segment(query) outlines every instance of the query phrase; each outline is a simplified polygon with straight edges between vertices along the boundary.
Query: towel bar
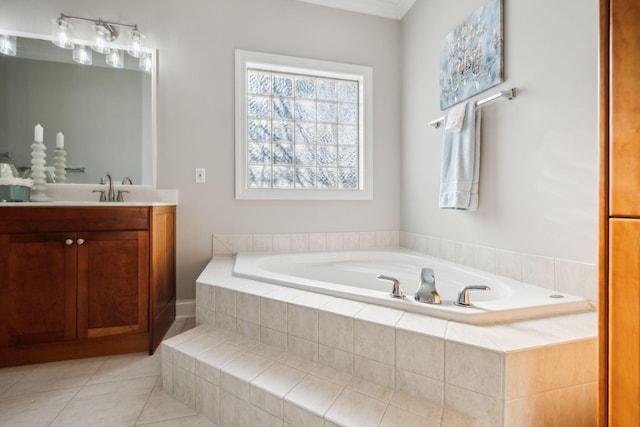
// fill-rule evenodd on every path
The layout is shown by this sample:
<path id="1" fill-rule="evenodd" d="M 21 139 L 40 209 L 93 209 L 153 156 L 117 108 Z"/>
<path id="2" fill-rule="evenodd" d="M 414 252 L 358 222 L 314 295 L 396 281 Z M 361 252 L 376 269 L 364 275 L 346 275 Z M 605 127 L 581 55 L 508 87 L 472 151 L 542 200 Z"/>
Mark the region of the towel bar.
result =
<path id="1" fill-rule="evenodd" d="M 506 98 L 510 101 L 516 97 L 516 88 L 511 88 L 511 89 L 500 92 L 476 102 L 475 105 L 479 106 L 497 99 L 502 98 Z M 429 125 L 434 127 L 439 128 L 441 124 L 445 119 L 445 115 L 430 122 L 429 121 Z"/>

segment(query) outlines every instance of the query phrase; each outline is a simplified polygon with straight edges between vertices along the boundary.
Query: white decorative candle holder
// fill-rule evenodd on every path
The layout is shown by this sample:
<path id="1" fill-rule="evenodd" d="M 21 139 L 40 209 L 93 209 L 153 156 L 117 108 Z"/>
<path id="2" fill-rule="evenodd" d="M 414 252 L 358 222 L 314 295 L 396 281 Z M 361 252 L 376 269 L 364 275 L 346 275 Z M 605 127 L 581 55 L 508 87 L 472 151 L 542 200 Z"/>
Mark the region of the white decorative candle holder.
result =
<path id="1" fill-rule="evenodd" d="M 30 201 L 43 202 L 51 201 L 53 200 L 46 195 L 46 179 L 45 168 L 46 146 L 41 142 L 34 142 L 31 146 L 32 150 L 31 171 L 32 171 L 31 176 L 34 182 L 34 186 L 31 191 Z"/>
<path id="2" fill-rule="evenodd" d="M 54 177 L 55 183 L 66 183 L 66 150 L 57 148 L 54 152 L 53 159 L 54 173 Z"/>

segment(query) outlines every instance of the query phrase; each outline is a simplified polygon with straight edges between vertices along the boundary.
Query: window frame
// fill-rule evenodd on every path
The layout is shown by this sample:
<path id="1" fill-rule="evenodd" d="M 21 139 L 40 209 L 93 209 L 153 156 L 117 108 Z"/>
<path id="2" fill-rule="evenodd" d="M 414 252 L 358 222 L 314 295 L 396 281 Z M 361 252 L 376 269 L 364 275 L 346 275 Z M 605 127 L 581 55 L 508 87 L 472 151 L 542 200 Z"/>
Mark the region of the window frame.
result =
<path id="1" fill-rule="evenodd" d="M 236 160 L 235 177 L 235 198 L 241 200 L 373 200 L 373 112 L 372 67 L 265 53 L 235 49 L 235 151 Z M 359 110 L 358 129 L 358 189 L 318 189 L 248 188 L 248 110 L 247 105 L 248 93 L 247 70 L 255 68 L 273 72 L 300 74 L 337 79 L 355 80 L 359 82 L 358 105 Z"/>

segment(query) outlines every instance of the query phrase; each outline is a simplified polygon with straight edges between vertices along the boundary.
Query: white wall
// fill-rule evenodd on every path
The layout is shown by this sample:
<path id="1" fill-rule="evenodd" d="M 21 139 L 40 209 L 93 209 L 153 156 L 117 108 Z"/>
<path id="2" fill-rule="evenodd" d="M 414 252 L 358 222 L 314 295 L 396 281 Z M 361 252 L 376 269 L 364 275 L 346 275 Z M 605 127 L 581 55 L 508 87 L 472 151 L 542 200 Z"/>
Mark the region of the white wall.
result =
<path id="1" fill-rule="evenodd" d="M 319 7 L 290 0 L 141 0 L 137 1 L 121 0 L 23 0 L 0 2 L 0 28 L 39 33 L 50 33 L 53 19 L 61 13 L 136 24 L 147 36 L 148 45 L 159 48 L 158 149 L 158 187 L 179 189 L 178 226 L 178 299 L 194 298 L 194 280 L 211 256 L 211 236 L 215 233 L 272 233 L 397 230 L 400 224 L 400 73 L 401 69 L 400 22 L 386 19 Z M 374 200 L 361 202 L 276 202 L 236 201 L 234 197 L 234 52 L 236 48 L 373 66 L 374 73 Z M 207 167 L 207 184 L 194 184 L 194 167 Z"/>
<path id="2" fill-rule="evenodd" d="M 438 199 L 442 130 L 429 127 L 428 122 L 443 115 L 439 108 L 439 42 L 457 25 L 486 1 L 484 0 L 419 0 L 404 18 L 402 29 L 403 62 L 402 139 L 402 181 L 401 230 L 477 245 L 595 264 L 597 259 L 597 91 L 598 5 L 596 0 L 551 0 L 529 1 L 504 0 L 505 83 L 477 96 L 478 100 L 503 89 L 517 87 L 519 96 L 513 101 L 500 100 L 483 107 L 480 191 L 480 206 L 477 212 L 438 210 Z"/>

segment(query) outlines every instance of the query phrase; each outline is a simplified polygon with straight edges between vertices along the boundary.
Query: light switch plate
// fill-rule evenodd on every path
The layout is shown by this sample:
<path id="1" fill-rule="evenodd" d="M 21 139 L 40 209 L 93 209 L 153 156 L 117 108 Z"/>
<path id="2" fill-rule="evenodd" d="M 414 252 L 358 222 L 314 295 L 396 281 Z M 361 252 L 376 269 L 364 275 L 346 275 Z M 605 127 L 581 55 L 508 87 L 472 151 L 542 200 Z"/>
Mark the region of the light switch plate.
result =
<path id="1" fill-rule="evenodd" d="M 195 168 L 195 182 L 198 183 L 205 183 L 206 181 L 206 169 L 204 168 Z"/>

